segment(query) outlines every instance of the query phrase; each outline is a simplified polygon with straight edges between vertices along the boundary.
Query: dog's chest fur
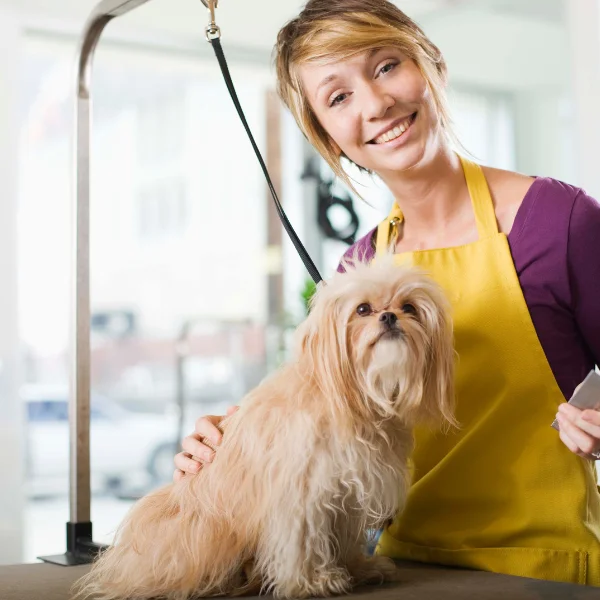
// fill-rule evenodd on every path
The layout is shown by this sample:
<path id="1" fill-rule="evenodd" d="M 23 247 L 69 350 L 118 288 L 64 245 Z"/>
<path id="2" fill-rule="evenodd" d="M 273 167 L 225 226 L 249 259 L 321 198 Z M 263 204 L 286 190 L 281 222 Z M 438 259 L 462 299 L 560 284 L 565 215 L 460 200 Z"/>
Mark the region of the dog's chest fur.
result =
<path id="1" fill-rule="evenodd" d="M 409 456 L 412 449 L 412 435 L 407 430 L 395 429 L 394 431 L 374 432 L 369 437 L 357 436 L 341 440 L 335 434 L 322 441 L 321 448 L 316 452 L 310 474 L 314 486 L 323 486 L 324 495 L 328 496 L 333 509 L 342 513 L 359 517 L 365 527 L 377 526 L 394 515 L 403 505 L 409 483 L 408 464 Z"/>

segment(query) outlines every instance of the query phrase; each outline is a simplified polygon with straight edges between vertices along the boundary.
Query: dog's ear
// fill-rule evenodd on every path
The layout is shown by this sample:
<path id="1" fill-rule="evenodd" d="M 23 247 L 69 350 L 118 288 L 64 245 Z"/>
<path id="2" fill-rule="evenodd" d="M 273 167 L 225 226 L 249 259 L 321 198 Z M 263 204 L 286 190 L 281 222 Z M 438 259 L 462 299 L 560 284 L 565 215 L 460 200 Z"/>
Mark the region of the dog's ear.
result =
<path id="1" fill-rule="evenodd" d="M 427 369 L 422 404 L 429 419 L 435 422 L 453 426 L 458 426 L 454 416 L 454 380 L 455 358 L 453 330 L 449 304 L 440 290 L 432 289 L 430 291 L 437 309 L 428 312 L 428 317 L 424 320 L 430 342 L 427 349 Z"/>
<path id="2" fill-rule="evenodd" d="M 350 361 L 347 336 L 347 325 L 344 321 L 336 297 L 325 288 L 319 288 L 313 298 L 310 312 L 307 318 L 299 327 L 296 333 L 297 355 L 306 373 L 311 375 L 323 394 L 333 397 L 344 395 L 347 388 L 350 374 Z"/>

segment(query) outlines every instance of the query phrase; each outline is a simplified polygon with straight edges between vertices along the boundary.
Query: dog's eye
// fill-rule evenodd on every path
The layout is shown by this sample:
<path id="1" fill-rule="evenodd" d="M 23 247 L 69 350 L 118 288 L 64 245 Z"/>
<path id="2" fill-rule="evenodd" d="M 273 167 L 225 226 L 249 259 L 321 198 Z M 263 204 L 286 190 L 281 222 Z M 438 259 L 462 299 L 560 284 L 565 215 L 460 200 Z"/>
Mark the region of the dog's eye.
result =
<path id="1" fill-rule="evenodd" d="M 416 316 L 417 312 L 416 308 L 412 304 L 408 303 L 405 303 L 402 307 L 402 311 L 406 314 L 414 316 Z"/>
<path id="2" fill-rule="evenodd" d="M 356 311 L 359 316 L 367 316 L 371 314 L 372 313 L 372 309 L 371 305 L 367 303 L 363 303 L 358 306 Z"/>

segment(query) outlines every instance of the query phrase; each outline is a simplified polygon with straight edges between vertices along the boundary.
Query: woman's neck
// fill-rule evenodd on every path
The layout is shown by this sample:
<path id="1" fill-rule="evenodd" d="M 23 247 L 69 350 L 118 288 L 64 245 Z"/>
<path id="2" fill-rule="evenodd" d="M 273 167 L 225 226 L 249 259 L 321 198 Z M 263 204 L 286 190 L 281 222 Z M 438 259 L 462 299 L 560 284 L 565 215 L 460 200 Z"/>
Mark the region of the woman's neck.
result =
<path id="1" fill-rule="evenodd" d="M 421 234 L 442 233 L 457 219 L 461 219 L 465 212 L 470 210 L 470 201 L 461 163 L 458 155 L 448 148 L 440 148 L 436 155 L 426 162 L 424 161 L 410 170 L 393 173 L 382 174 L 381 177 L 394 196 L 404 215 L 406 229 L 410 230 L 411 237 L 421 237 Z"/>

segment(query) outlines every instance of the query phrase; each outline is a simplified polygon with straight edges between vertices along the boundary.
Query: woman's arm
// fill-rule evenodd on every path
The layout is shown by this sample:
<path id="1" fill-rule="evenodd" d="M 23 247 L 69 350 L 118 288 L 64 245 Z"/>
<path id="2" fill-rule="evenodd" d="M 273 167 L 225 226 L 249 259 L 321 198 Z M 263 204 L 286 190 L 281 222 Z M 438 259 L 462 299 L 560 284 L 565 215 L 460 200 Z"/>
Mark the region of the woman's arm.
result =
<path id="1" fill-rule="evenodd" d="M 567 261 L 570 285 L 576 322 L 580 332 L 594 360 L 596 365 L 600 365 L 600 203 L 580 190 L 574 202 L 569 227 L 568 252 Z"/>
<path id="2" fill-rule="evenodd" d="M 600 365 L 600 204 L 581 190 L 575 200 L 570 218 L 567 258 L 570 286 L 575 317 L 578 328 L 596 365 Z M 600 450 L 600 411 L 588 410 L 582 411 L 565 403 L 560 406 L 557 418 L 559 424 L 561 441 L 574 453 L 587 459 L 598 459 Z"/>

